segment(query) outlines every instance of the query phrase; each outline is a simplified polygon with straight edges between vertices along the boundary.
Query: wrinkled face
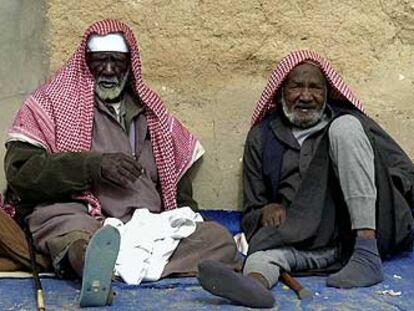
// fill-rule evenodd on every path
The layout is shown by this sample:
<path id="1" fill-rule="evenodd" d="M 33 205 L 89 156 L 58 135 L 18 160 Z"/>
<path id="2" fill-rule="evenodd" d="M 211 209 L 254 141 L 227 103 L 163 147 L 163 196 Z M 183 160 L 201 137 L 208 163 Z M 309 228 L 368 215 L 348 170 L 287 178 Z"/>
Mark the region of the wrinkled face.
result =
<path id="1" fill-rule="evenodd" d="M 96 82 L 95 91 L 98 97 L 105 102 L 110 102 L 118 99 L 125 87 L 130 69 L 130 57 L 129 53 L 115 52 L 88 52 L 86 55 L 86 62 Z"/>
<path id="2" fill-rule="evenodd" d="M 290 72 L 285 81 L 282 94 L 282 103 L 284 114 L 293 125 L 302 128 L 310 127 L 316 124 L 322 117 L 326 104 L 326 97 L 327 91 L 325 78 L 321 71 L 317 66 L 305 63 L 297 66 Z"/>

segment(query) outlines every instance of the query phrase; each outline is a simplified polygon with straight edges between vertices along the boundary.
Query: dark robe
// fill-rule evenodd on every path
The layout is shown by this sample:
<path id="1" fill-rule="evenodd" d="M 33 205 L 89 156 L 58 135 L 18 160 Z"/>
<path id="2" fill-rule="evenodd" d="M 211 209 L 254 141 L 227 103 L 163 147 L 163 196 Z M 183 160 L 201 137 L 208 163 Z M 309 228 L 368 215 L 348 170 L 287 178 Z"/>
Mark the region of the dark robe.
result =
<path id="1" fill-rule="evenodd" d="M 287 245 L 295 246 L 299 249 L 309 250 L 327 246 L 339 244 L 344 256 L 348 255 L 353 244 L 353 239 L 348 212 L 338 180 L 335 175 L 329 155 L 329 140 L 328 131 L 325 131 L 294 198 L 287 210 L 287 217 L 285 223 L 278 227 L 272 226 L 264 227 L 260 226 L 261 208 L 266 204 L 272 202 L 271 196 L 263 205 L 245 203 L 246 207 L 242 221 L 242 227 L 248 238 L 250 254 L 260 250 L 271 249 Z M 351 114 L 359 119 L 373 147 L 375 159 L 375 175 L 377 189 L 376 216 L 377 235 L 379 252 L 383 256 L 403 250 L 411 249 L 414 235 L 413 218 L 411 210 L 414 206 L 414 168 L 413 163 L 397 143 L 374 121 L 351 106 L 342 103 L 330 105 L 335 112 L 335 118 L 345 114 Z M 263 166 L 263 126 L 267 122 L 263 121 L 257 125 L 256 134 L 248 137 L 245 149 L 245 158 L 255 158 L 254 163 L 248 163 L 250 168 L 248 173 L 245 169 L 243 174 L 250 174 L 254 176 L 244 176 L 255 180 L 247 191 L 252 191 L 256 188 L 266 188 L 268 193 L 272 193 L 272 187 L 277 187 L 277 178 L 269 179 L 264 179 Z M 282 118 L 280 110 L 273 117 Z M 285 148 L 278 148 L 282 153 Z"/>

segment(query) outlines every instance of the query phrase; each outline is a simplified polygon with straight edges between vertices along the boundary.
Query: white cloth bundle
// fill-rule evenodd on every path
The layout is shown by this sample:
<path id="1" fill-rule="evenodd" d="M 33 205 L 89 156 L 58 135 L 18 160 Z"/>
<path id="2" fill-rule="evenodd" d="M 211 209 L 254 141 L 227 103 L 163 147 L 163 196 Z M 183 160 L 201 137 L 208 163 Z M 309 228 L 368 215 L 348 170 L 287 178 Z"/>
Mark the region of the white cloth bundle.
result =
<path id="1" fill-rule="evenodd" d="M 154 281 L 159 280 L 166 264 L 182 238 L 186 238 L 194 232 L 196 228 L 196 222 L 204 221 L 201 215 L 192 211 L 190 207 L 182 207 L 176 209 L 163 212 L 159 214 L 150 213 L 148 209 L 137 209 L 128 223 L 124 224 L 118 219 L 114 218 L 107 218 L 104 224 L 113 226 L 117 228 L 121 235 L 120 251 L 115 266 L 115 275 L 121 277 L 123 281 L 129 284 L 137 285 L 144 281 Z"/>

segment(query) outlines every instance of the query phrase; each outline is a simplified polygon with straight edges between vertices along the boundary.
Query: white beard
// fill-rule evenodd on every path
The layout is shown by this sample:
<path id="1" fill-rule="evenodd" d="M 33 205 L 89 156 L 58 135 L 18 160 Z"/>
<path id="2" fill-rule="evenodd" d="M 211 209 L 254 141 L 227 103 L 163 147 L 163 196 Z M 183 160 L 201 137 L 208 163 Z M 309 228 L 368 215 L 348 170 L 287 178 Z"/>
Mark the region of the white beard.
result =
<path id="1" fill-rule="evenodd" d="M 120 96 L 125 87 L 126 83 L 128 79 L 128 73 L 127 73 L 121 78 L 121 82 L 118 78 L 109 79 L 109 81 L 117 83 L 118 84 L 110 88 L 106 88 L 100 85 L 100 82 L 104 81 L 108 81 L 108 79 L 102 78 L 98 78 L 96 81 L 95 88 L 95 92 L 98 97 L 103 101 L 112 100 Z"/>
<path id="2" fill-rule="evenodd" d="M 289 109 L 286 104 L 286 102 L 283 95 L 281 97 L 281 103 L 283 110 L 283 112 L 287 119 L 295 126 L 301 128 L 308 128 L 316 124 L 320 121 L 322 117 L 327 104 L 327 101 L 325 97 L 325 99 L 322 107 L 318 110 L 311 112 L 310 111 L 306 117 L 299 116 L 294 109 Z"/>

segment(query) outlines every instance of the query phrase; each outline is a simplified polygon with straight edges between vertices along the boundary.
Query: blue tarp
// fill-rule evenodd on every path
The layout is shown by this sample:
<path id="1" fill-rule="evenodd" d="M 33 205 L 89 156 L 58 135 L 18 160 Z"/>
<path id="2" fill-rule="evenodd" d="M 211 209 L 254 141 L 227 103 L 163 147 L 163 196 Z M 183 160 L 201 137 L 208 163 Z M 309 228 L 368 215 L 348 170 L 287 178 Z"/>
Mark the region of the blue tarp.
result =
<path id="1" fill-rule="evenodd" d="M 279 284 L 272 290 L 277 300 L 274 310 L 397 310 L 414 310 L 414 253 L 406 253 L 384 262 L 385 282 L 372 287 L 359 289 L 341 290 L 325 287 L 325 277 L 303 277 L 298 279 L 304 286 L 314 292 L 313 300 L 306 302 L 299 301 L 292 291 Z M 100 308 L 104 310 L 242 310 L 246 308 L 229 304 L 226 300 L 214 296 L 202 290 L 195 278 L 174 278 L 152 283 L 144 283 L 139 286 L 129 286 L 122 283 L 114 283 L 114 289 L 117 294 L 112 307 Z M 0 310 L 36 310 L 35 292 L 32 279 L 0 279 Z M 47 310 L 75 310 L 79 308 L 78 303 L 80 284 L 70 281 L 44 278 L 42 282 L 45 294 Z M 209 211 L 204 213 L 208 218 L 215 219 L 224 224 L 234 233 L 238 232 L 240 215 L 236 212 L 221 212 Z M 381 295 L 385 290 L 392 290 L 396 292 L 402 292 L 400 296 Z M 92 310 L 98 310 L 95 308 L 86 308 Z"/>

